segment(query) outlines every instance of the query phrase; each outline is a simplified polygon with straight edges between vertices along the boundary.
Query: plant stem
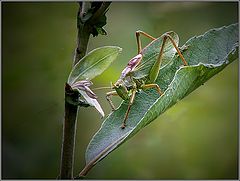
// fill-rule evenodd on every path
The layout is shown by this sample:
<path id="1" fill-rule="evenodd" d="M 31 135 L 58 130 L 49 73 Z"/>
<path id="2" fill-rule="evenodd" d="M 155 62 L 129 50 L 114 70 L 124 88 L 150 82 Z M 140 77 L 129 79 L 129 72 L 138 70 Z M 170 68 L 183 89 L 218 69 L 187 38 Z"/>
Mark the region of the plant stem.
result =
<path id="1" fill-rule="evenodd" d="M 75 144 L 75 139 L 77 120 L 78 106 L 70 103 L 66 100 L 70 97 L 70 99 L 74 100 L 78 99 L 79 95 L 72 91 L 71 87 L 66 82 L 65 89 L 65 118 L 63 126 L 63 135 L 62 144 L 61 159 L 60 172 L 59 179 L 73 179 L 74 152 Z M 82 57 L 86 54 L 88 44 L 91 31 L 95 23 L 97 23 L 99 17 L 100 17 L 105 13 L 107 9 L 111 2 L 100 2 L 99 1 L 100 5 L 96 11 L 92 15 L 88 20 L 85 17 L 91 7 L 91 2 L 80 2 L 79 5 L 80 5 L 77 16 L 77 26 L 78 30 L 77 41 L 77 47 L 75 51 L 74 61 L 73 66 L 80 61 Z M 78 107 L 87 106 L 84 103 Z"/>
<path id="2" fill-rule="evenodd" d="M 78 12 L 78 16 L 77 23 L 78 28 L 77 47 L 75 51 L 74 64 L 74 65 L 84 56 L 87 50 L 87 47 L 88 43 L 92 28 L 93 28 L 99 19 L 107 10 L 111 2 L 101 2 L 101 5 L 96 11 L 89 19 L 85 20 L 85 17 L 90 7 L 90 4 L 92 3 L 85 1 L 87 2 L 82 2 L 82 5 Z"/>
<path id="3" fill-rule="evenodd" d="M 66 101 L 65 102 L 65 119 L 63 127 L 63 137 L 62 150 L 61 163 L 60 178 L 63 179 L 67 179 L 72 178 L 73 174 L 74 153 L 75 141 L 76 125 L 77 121 L 76 121 L 78 110 L 78 106 L 71 104 Z M 69 92 L 67 84 L 66 83 L 65 90 L 65 100 L 68 95 L 69 97 L 68 92 Z"/>
<path id="4" fill-rule="evenodd" d="M 86 53 L 89 40 L 90 34 L 89 26 L 85 25 L 83 21 L 82 22 L 83 17 L 87 12 L 90 7 L 90 2 L 83 2 L 82 5 L 80 3 L 80 7 L 77 16 L 77 26 L 78 30 L 77 41 L 77 47 L 75 50 L 75 54 L 74 59 L 73 66 L 79 62 L 79 61 Z"/>
<path id="5" fill-rule="evenodd" d="M 74 154 L 75 143 L 75 139 L 77 120 L 78 106 L 76 105 L 71 104 L 66 101 L 66 96 L 70 96 L 75 100 L 74 96 L 76 96 L 75 94 L 71 95 L 71 90 L 68 86 L 68 84 L 66 84 L 65 89 L 65 118 L 63 128 L 63 132 L 62 151 L 61 158 L 60 175 L 60 179 L 72 179 L 73 177 Z M 81 19 L 80 14 L 81 16 L 82 8 L 84 6 L 80 6 L 79 9 L 77 17 L 78 30 L 77 47 L 75 53 L 74 60 L 74 64 L 73 66 L 86 54 L 88 42 L 90 35 L 89 31 L 83 27 L 83 24 L 79 23 L 80 19 Z"/>

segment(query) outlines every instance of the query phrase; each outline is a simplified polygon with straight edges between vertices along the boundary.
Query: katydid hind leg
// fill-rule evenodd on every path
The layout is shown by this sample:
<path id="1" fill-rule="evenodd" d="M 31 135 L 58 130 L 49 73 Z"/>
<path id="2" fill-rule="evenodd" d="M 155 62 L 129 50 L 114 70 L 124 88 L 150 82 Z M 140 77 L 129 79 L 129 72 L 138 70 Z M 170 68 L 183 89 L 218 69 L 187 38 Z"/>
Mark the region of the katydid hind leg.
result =
<path id="1" fill-rule="evenodd" d="M 176 44 L 172 37 L 168 34 L 165 34 L 163 37 L 163 39 L 162 44 L 160 48 L 160 52 L 157 59 L 152 68 L 150 71 L 149 76 L 150 82 L 155 82 L 158 76 L 160 68 L 162 61 L 163 52 L 164 50 L 167 38 L 169 38 L 174 47 L 179 55 L 185 66 L 188 65 L 187 61 L 186 61 Z"/>
<path id="2" fill-rule="evenodd" d="M 183 56 L 181 52 L 176 44 L 174 40 L 171 36 L 172 35 L 167 34 L 163 37 L 167 36 L 166 37 L 170 39 L 171 42 L 176 50 L 180 57 L 183 62 L 183 63 L 186 67 L 188 64 L 184 57 Z"/>
<path id="3" fill-rule="evenodd" d="M 155 88 L 161 97 L 162 93 L 163 94 L 158 84 L 146 84 L 141 87 L 143 89 Z"/>
<path id="4" fill-rule="evenodd" d="M 111 97 L 114 96 L 118 96 L 118 95 L 116 91 L 112 91 L 107 93 L 106 94 L 106 98 L 109 103 L 109 104 L 114 112 L 115 109 L 116 111 L 116 109 L 112 101 Z"/>
<path id="5" fill-rule="evenodd" d="M 137 32 L 136 30 L 136 35 L 138 50 L 138 54 L 141 52 L 142 48 L 141 42 L 140 35 L 144 35 L 146 37 L 151 38 L 149 39 L 153 40 L 157 39 L 148 34 L 142 31 L 138 30 Z"/>
<path id="6" fill-rule="evenodd" d="M 164 49 L 167 37 L 165 35 L 163 38 L 162 44 L 160 48 L 160 52 L 157 59 L 154 64 L 150 71 L 149 76 L 150 82 L 155 82 L 158 76 L 162 60 L 163 51 Z"/>
<path id="7" fill-rule="evenodd" d="M 132 94 L 130 98 L 127 110 L 125 114 L 125 116 L 122 124 L 121 127 L 123 130 L 126 126 L 126 122 L 130 111 L 132 105 L 135 98 L 136 92 L 135 88 L 132 92 Z"/>

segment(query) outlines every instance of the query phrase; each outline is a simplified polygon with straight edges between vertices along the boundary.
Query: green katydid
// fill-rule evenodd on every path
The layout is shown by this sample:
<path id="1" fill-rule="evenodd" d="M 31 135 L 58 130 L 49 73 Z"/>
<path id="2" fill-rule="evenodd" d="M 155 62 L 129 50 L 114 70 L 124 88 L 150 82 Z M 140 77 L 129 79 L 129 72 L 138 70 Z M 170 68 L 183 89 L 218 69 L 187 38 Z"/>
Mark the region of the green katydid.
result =
<path id="1" fill-rule="evenodd" d="M 140 90 L 145 90 L 151 88 L 155 88 L 161 97 L 162 92 L 159 86 L 155 82 L 158 76 L 162 63 L 171 61 L 176 53 L 177 52 L 182 61 L 185 66 L 187 63 L 179 49 L 178 46 L 179 39 L 177 34 L 172 31 L 164 34 L 158 38 L 155 38 L 148 34 L 142 31 L 136 31 L 136 35 L 138 50 L 138 54 L 129 61 L 126 67 L 122 72 L 120 77 L 112 87 L 113 91 L 107 93 L 106 97 L 112 109 L 115 110 L 115 108 L 111 99 L 112 96 L 120 96 L 124 100 L 129 100 L 128 107 L 121 127 L 123 130 L 126 126 L 126 122 L 132 105 L 135 97 L 136 92 Z M 142 49 L 140 35 L 144 35 L 152 40 L 147 46 Z"/>

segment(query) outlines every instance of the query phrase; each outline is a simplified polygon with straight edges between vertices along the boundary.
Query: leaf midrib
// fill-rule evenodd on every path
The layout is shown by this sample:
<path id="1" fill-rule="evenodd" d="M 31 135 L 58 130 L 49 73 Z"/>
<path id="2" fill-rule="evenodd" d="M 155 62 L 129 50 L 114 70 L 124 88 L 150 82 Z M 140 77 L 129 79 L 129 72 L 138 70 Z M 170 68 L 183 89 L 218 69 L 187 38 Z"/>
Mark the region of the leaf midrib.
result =
<path id="1" fill-rule="evenodd" d="M 112 52 L 112 53 L 105 56 L 100 59 L 86 69 L 75 78 L 72 82 L 73 84 L 78 78 L 79 80 L 79 76 L 80 77 L 86 72 L 97 64 L 101 61 L 107 57 L 111 56 L 117 52 L 118 51 L 116 51 Z"/>

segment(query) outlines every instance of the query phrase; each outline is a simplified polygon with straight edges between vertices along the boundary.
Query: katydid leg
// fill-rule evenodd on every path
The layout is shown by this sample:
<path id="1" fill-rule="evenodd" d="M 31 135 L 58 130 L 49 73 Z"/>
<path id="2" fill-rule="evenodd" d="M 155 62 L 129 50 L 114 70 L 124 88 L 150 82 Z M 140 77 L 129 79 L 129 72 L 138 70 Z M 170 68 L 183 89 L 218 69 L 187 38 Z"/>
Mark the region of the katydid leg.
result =
<path id="1" fill-rule="evenodd" d="M 138 50 L 138 55 L 140 53 L 142 49 L 140 35 L 143 35 L 151 39 L 152 40 L 153 40 L 157 39 L 148 34 L 144 32 L 139 30 L 140 31 L 136 31 L 136 35 Z"/>
<path id="2" fill-rule="evenodd" d="M 111 98 L 113 96 L 118 96 L 117 92 L 116 91 L 112 91 L 107 93 L 106 94 L 106 98 L 110 105 L 113 111 L 116 110 Z"/>
<path id="3" fill-rule="evenodd" d="M 126 126 L 126 121 L 128 117 L 131 107 L 135 98 L 136 93 L 136 89 L 133 89 L 132 92 L 132 94 L 130 98 L 127 110 L 122 124 L 121 127 L 123 130 Z"/>
<path id="4" fill-rule="evenodd" d="M 143 89 L 155 88 L 159 94 L 160 95 L 162 95 L 162 92 L 160 88 L 157 84 L 146 84 L 141 87 Z"/>
<path id="5" fill-rule="evenodd" d="M 170 40 L 176 50 L 180 57 L 183 62 L 183 63 L 186 67 L 188 64 L 184 57 L 183 56 L 175 42 L 172 37 L 168 34 L 164 35 L 167 36 Z"/>
<path id="6" fill-rule="evenodd" d="M 160 50 L 160 52 L 156 61 L 150 71 L 149 76 L 150 82 L 155 82 L 156 79 L 159 73 L 160 68 L 162 60 L 163 51 L 165 46 L 165 43 L 167 38 L 165 35 L 163 38 L 162 44 Z"/>
<path id="7" fill-rule="evenodd" d="M 187 62 L 180 51 L 172 37 L 168 34 L 165 34 L 163 37 L 163 39 L 162 44 L 160 48 L 160 52 L 157 59 L 152 68 L 150 71 L 149 76 L 149 78 L 151 82 L 155 82 L 155 80 L 156 80 L 159 73 L 160 68 L 162 60 L 163 53 L 167 38 L 169 38 L 174 47 L 179 55 L 185 66 L 188 65 Z"/>

